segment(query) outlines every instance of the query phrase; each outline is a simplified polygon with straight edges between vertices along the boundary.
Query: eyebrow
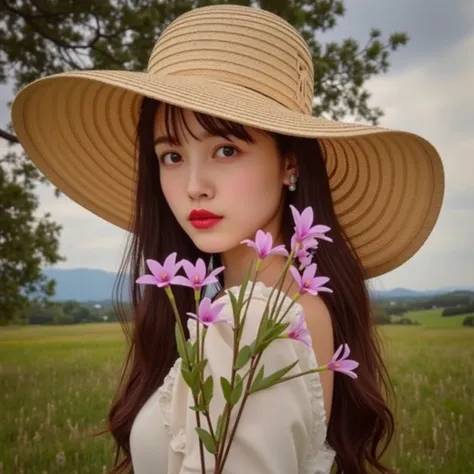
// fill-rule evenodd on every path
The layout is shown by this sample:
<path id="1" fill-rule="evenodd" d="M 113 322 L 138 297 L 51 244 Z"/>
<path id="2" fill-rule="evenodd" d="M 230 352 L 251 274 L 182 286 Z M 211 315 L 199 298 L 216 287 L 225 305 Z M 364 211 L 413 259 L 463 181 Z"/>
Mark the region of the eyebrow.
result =
<path id="1" fill-rule="evenodd" d="M 154 144 L 157 145 L 163 143 L 170 144 L 172 143 L 170 137 L 166 136 L 160 136 L 155 139 Z M 201 141 L 207 138 L 219 136 L 221 136 L 225 138 L 223 134 L 221 135 L 217 135 L 213 133 L 206 131 L 201 134 L 196 138 Z"/>

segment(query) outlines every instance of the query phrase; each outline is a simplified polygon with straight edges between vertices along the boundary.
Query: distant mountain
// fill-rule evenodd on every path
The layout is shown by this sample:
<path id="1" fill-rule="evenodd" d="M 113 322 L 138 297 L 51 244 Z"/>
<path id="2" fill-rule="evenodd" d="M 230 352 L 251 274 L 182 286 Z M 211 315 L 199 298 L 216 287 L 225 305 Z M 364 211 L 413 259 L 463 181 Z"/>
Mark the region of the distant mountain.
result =
<path id="1" fill-rule="evenodd" d="M 77 268 L 75 269 L 48 269 L 44 271 L 45 276 L 56 280 L 56 293 L 55 300 L 67 300 L 69 299 L 84 302 L 100 302 L 112 299 L 112 292 L 116 277 L 115 273 L 97 269 L 83 268 Z M 381 291 L 370 291 L 371 296 L 378 299 L 417 298 L 458 291 L 474 291 L 474 287 L 464 287 L 446 287 L 435 290 L 424 291 L 420 291 L 403 288 L 397 288 Z M 124 287 L 125 293 L 128 297 L 128 281 Z"/>
<path id="2" fill-rule="evenodd" d="M 403 288 L 397 288 L 381 291 L 375 291 L 377 290 L 370 291 L 372 298 L 379 299 L 410 299 L 428 297 L 442 294 L 453 293 L 474 293 L 474 287 L 461 287 L 444 287 L 433 290 L 414 290 Z"/>
<path id="3" fill-rule="evenodd" d="M 53 278 L 56 282 L 56 291 L 55 300 L 73 300 L 85 302 L 88 301 L 102 301 L 112 299 L 112 293 L 117 274 L 98 269 L 80 268 L 75 269 L 48 269 L 43 272 L 48 278 Z M 125 285 L 125 292 L 129 288 Z"/>

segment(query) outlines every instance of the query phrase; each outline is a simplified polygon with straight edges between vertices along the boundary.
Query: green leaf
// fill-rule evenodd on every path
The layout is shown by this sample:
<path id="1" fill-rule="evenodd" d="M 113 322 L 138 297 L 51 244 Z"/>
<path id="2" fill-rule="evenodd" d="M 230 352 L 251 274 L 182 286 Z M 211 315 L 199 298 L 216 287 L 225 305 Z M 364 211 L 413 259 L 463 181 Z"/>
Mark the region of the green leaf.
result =
<path id="1" fill-rule="evenodd" d="M 283 332 L 289 325 L 289 323 L 281 323 L 275 324 L 273 321 L 265 320 L 263 324 L 263 328 L 259 339 L 251 346 L 252 352 L 254 355 L 263 352 L 270 344 L 274 340 L 280 336 Z"/>
<path id="2" fill-rule="evenodd" d="M 240 399 L 241 396 L 243 391 L 243 382 L 241 377 L 237 374 L 236 377 L 236 381 L 235 386 L 230 396 L 230 404 L 233 406 L 237 404 Z"/>
<path id="3" fill-rule="evenodd" d="M 201 413 L 206 411 L 206 409 L 203 404 L 202 401 L 203 400 L 198 399 L 198 401 L 197 405 L 191 406 L 189 408 L 194 411 L 197 412 Z"/>
<path id="4" fill-rule="evenodd" d="M 232 391 L 232 388 L 230 383 L 226 378 L 222 377 L 221 376 L 220 380 L 222 391 L 225 399 L 229 404 Z"/>
<path id="5" fill-rule="evenodd" d="M 237 327 L 239 323 L 240 317 L 240 312 L 237 300 L 235 296 L 232 291 L 228 291 L 227 294 L 228 294 L 231 301 L 232 308 L 233 312 L 234 323 L 234 327 Z"/>
<path id="6" fill-rule="evenodd" d="M 253 350 L 254 352 L 254 354 L 258 354 L 262 352 L 270 345 L 271 341 L 261 341 L 255 345 Z"/>
<path id="7" fill-rule="evenodd" d="M 279 380 L 299 362 L 297 359 L 296 361 L 289 365 L 279 370 L 264 378 L 257 380 L 257 378 L 254 380 L 250 389 L 250 393 L 255 393 L 255 392 L 269 387 Z"/>
<path id="8" fill-rule="evenodd" d="M 197 432 L 199 437 L 203 443 L 208 452 L 212 453 L 210 454 L 215 454 L 217 451 L 217 446 L 215 441 L 210 433 L 202 428 L 197 427 L 195 428 Z"/>
<path id="9" fill-rule="evenodd" d="M 208 361 L 207 359 L 204 359 L 195 365 L 195 368 L 198 372 L 203 373 Z"/>
<path id="10" fill-rule="evenodd" d="M 275 325 L 270 329 L 269 329 L 264 333 L 263 334 L 262 341 L 266 342 L 270 342 L 274 340 L 283 333 L 283 332 L 289 325 L 289 323 L 279 323 Z"/>
<path id="11" fill-rule="evenodd" d="M 190 370 L 184 365 L 182 365 L 181 368 L 181 373 L 183 378 L 188 386 L 191 387 L 192 385 L 192 374 Z"/>
<path id="12" fill-rule="evenodd" d="M 207 377 L 207 378 L 203 385 L 203 391 L 206 404 L 206 406 L 208 406 L 213 396 L 213 389 L 214 385 L 213 381 L 213 377 L 211 375 Z"/>
<path id="13" fill-rule="evenodd" d="M 240 369 L 246 365 L 250 359 L 252 355 L 251 347 L 248 344 L 240 349 L 239 353 L 238 353 L 234 367 L 235 371 Z"/>
<path id="14" fill-rule="evenodd" d="M 260 368 L 255 377 L 253 383 L 260 381 L 264 378 L 264 363 Z"/>
<path id="15" fill-rule="evenodd" d="M 191 365 L 196 359 L 196 352 L 197 344 L 195 341 L 194 343 L 188 340 L 186 342 L 186 347 Z"/>
<path id="16" fill-rule="evenodd" d="M 179 324 L 176 321 L 175 326 L 175 336 L 177 344 L 177 348 L 178 352 L 179 355 L 186 365 L 189 365 L 189 360 L 187 356 L 185 346 L 186 348 L 186 342 L 181 332 Z"/>
<path id="17" fill-rule="evenodd" d="M 184 366 L 181 366 L 181 373 L 183 378 L 192 391 L 193 395 L 197 395 L 200 391 L 199 372 L 195 367 L 191 370 Z"/>

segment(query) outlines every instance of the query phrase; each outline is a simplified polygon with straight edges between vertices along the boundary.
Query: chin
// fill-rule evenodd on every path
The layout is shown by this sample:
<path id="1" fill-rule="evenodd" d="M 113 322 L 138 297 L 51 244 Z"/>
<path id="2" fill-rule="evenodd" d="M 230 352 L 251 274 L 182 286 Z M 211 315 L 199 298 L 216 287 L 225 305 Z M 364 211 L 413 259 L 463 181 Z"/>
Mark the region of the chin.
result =
<path id="1" fill-rule="evenodd" d="M 229 236 L 222 233 L 210 230 L 212 231 L 193 231 L 189 236 L 198 249 L 207 254 L 218 254 L 226 252 L 239 245 L 239 242 L 235 241 L 235 239 L 230 239 Z"/>

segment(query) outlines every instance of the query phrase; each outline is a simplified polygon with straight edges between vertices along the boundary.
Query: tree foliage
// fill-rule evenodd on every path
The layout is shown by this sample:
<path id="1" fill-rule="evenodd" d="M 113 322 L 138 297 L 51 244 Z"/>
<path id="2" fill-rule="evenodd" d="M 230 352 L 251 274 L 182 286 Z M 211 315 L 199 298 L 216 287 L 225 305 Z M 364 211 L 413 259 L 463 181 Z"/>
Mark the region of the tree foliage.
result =
<path id="1" fill-rule="evenodd" d="M 303 35 L 313 52 L 315 75 L 315 104 L 313 113 L 335 119 L 352 116 L 357 120 L 377 124 L 382 114 L 380 108 L 369 105 L 370 95 L 365 86 L 368 79 L 388 71 L 390 54 L 408 41 L 405 33 L 393 33 L 384 42 L 379 29 L 370 31 L 365 45 L 361 47 L 355 39 L 348 39 L 338 42 L 321 43 L 317 34 L 336 27 L 338 21 L 345 13 L 344 0 L 234 0 L 230 1 L 176 0 L 0 0 L 0 83 L 12 83 L 14 91 L 42 76 L 73 69 L 124 69 L 138 71 L 145 70 L 151 49 L 165 27 L 178 16 L 193 8 L 207 5 L 228 3 L 255 6 L 274 12 L 285 18 Z M 58 245 L 60 227 L 53 223 L 49 215 L 38 218 L 35 214 L 38 204 L 33 185 L 45 181 L 23 153 L 14 147 L 18 142 L 11 128 L 0 123 L 0 139 L 13 146 L 1 163 L 0 204 L 3 213 L 0 240 L 0 282 L 7 290 L 0 297 L 0 318 L 9 318 L 13 311 L 25 304 L 27 295 L 43 290 L 46 297 L 54 294 L 54 284 L 41 280 L 41 269 L 60 260 Z"/>

